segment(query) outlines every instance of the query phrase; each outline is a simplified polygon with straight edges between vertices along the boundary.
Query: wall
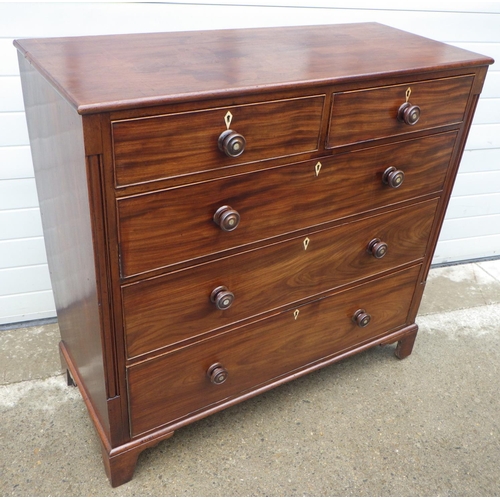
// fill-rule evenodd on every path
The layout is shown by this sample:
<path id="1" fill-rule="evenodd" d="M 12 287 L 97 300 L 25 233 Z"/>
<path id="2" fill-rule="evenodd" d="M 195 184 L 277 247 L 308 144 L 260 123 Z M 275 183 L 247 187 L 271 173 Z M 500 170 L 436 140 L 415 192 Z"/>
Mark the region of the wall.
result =
<path id="1" fill-rule="evenodd" d="M 20 2 L 0 4 L 0 325 L 55 316 L 29 148 L 16 55 L 12 42 L 13 38 L 88 35 L 136 32 L 167 31 L 376 21 L 488 55 L 500 62 L 500 1 L 459 1 L 439 0 L 404 3 L 393 0 L 379 0 L 376 5 L 366 0 L 247 0 L 244 6 L 229 0 L 208 1 L 198 0 L 168 3 L 156 2 L 38 3 Z M 436 264 L 463 260 L 498 256 L 500 251 L 500 72 L 498 62 L 490 70 L 478 108 L 434 260 Z"/>

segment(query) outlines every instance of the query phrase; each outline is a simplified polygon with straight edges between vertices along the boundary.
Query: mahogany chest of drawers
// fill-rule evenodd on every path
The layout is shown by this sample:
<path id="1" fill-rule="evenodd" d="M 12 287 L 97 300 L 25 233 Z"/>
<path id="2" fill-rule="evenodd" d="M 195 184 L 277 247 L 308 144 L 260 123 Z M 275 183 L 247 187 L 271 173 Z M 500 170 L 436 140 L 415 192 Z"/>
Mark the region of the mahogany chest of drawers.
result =
<path id="1" fill-rule="evenodd" d="M 106 470 L 114 487 L 131 479 L 139 453 L 189 423 L 338 360 L 377 345 L 397 342 L 397 357 L 409 356 L 417 331 L 415 319 L 434 250 L 473 114 L 491 59 L 381 25 L 368 24 L 25 40 L 16 40 L 49 263 L 62 339 L 60 347 L 69 382 L 78 384 L 100 438 Z"/>

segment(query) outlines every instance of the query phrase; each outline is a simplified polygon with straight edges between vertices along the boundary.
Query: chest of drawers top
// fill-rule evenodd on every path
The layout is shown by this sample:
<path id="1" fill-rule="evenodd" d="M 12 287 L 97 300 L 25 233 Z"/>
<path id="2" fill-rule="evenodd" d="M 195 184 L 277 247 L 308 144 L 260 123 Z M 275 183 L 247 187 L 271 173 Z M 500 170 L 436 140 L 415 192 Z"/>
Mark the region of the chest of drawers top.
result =
<path id="1" fill-rule="evenodd" d="M 428 72 L 492 63 L 489 58 L 376 23 L 361 23 L 331 26 L 327 25 L 279 28 L 142 34 L 24 40 L 14 42 L 20 51 L 81 114 L 134 108 L 217 97 L 245 95 L 256 92 L 314 87 L 349 81 L 351 88 L 355 82 L 382 79 L 387 82 L 391 75 L 408 76 Z"/>

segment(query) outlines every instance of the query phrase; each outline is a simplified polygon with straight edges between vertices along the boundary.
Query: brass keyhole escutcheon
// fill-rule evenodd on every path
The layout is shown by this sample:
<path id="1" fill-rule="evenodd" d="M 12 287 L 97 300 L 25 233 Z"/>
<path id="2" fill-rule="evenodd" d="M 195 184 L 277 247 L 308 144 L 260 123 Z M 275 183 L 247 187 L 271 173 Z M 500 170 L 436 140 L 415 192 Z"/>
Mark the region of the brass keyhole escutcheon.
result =
<path id="1" fill-rule="evenodd" d="M 232 121 L 233 116 L 231 112 L 229 111 L 228 111 L 225 116 L 224 118 L 227 129 L 229 129 Z"/>
<path id="2" fill-rule="evenodd" d="M 322 166 L 321 162 L 318 162 L 315 166 L 315 173 L 316 177 L 318 177 L 321 169 L 322 167 Z"/>
<path id="3" fill-rule="evenodd" d="M 298 320 L 297 319 L 299 315 L 299 309 L 296 309 L 293 314 L 294 318 L 294 320 Z"/>
<path id="4" fill-rule="evenodd" d="M 308 246 L 309 246 L 310 240 L 308 237 L 306 237 L 303 242 L 304 250 L 307 250 Z"/>

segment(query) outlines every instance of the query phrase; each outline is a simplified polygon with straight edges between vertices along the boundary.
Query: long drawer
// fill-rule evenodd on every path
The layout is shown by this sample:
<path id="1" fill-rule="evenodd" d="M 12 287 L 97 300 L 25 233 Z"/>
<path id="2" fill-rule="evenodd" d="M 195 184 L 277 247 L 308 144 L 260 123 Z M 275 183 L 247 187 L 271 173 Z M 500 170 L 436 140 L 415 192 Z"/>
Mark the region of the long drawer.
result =
<path id="1" fill-rule="evenodd" d="M 286 157 L 301 153 L 316 151 L 319 145 L 319 136 L 325 96 L 321 95 L 250 104 L 238 106 L 230 106 L 136 119 L 118 120 L 112 123 L 113 146 L 116 184 L 120 186 L 168 178 L 177 176 L 272 158 Z M 246 144 L 243 153 L 235 157 L 228 157 L 218 146 L 220 134 L 229 128 L 244 137 Z"/>
<path id="2" fill-rule="evenodd" d="M 360 280 L 405 264 L 423 258 L 437 203 L 435 199 L 430 201 L 312 234 L 230 257 L 123 287 L 122 293 L 127 354 L 130 358 L 192 338 L 233 323 L 328 291 L 356 280 Z M 387 246 L 382 258 L 377 258 L 368 251 L 369 242 L 377 239 Z M 230 308 L 217 309 L 217 290 L 221 287 L 226 287 L 219 299 L 223 302 L 229 292 Z"/>
<path id="3" fill-rule="evenodd" d="M 309 304 L 293 309 L 256 323 L 178 350 L 155 359 L 131 366 L 127 372 L 132 437 L 147 431 L 169 423 L 229 398 L 233 398 L 286 374 L 349 348 L 354 347 L 405 325 L 420 266 L 415 266 L 409 269 Z M 220 364 L 228 375 L 224 383 L 218 385 L 210 381 L 208 371 L 214 364 Z M 366 327 L 359 327 L 353 320 L 353 315 L 362 308 L 371 316 L 371 320 Z"/>
<path id="4" fill-rule="evenodd" d="M 164 267 L 200 256 L 209 255 L 282 234 L 396 203 L 441 190 L 453 148 L 456 132 L 452 132 L 324 158 L 319 162 L 315 160 L 178 188 L 118 199 L 121 274 L 125 277 Z M 224 231 L 213 222 L 213 217 L 219 208 L 227 206 L 239 213 L 241 223 L 232 231 Z M 391 166 L 404 172 L 405 178 L 401 187 L 393 188 L 383 182 L 383 175 Z"/>
<path id="5" fill-rule="evenodd" d="M 449 78 L 353 91 L 334 94 L 331 113 L 327 147 L 332 148 L 386 137 L 390 137 L 447 125 L 462 123 L 474 76 L 468 76 Z M 408 124 L 398 118 L 400 106 L 407 103 L 420 108 L 420 117 L 415 124 Z"/>

